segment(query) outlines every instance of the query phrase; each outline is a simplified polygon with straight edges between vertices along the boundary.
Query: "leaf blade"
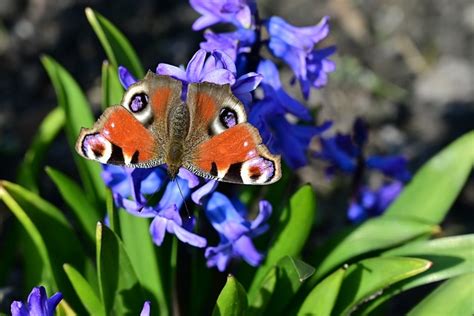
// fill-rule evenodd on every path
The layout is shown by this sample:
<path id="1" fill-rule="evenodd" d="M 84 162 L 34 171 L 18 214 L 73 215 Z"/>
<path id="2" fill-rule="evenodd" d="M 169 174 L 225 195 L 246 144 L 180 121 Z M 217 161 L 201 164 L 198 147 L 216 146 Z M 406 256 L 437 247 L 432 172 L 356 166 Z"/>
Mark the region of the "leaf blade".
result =
<path id="1" fill-rule="evenodd" d="M 247 308 L 248 304 L 247 299 L 247 295 L 242 285 L 231 275 L 228 275 L 227 281 L 218 298 L 214 309 L 212 315 L 215 316 L 241 316 L 245 315 Z"/>

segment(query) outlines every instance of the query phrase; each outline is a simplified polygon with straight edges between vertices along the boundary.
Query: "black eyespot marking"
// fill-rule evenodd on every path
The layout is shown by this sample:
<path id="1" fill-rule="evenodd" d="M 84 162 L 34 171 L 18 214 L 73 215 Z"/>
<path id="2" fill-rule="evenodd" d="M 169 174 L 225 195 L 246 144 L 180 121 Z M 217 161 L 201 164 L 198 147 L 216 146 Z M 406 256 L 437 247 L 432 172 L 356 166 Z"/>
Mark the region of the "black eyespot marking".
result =
<path id="1" fill-rule="evenodd" d="M 112 143 L 112 152 L 108 162 L 118 163 L 119 164 L 123 164 L 124 162 L 124 157 L 123 153 L 122 148 Z"/>
<path id="2" fill-rule="evenodd" d="M 233 110 L 229 108 L 222 108 L 219 114 L 219 119 L 223 126 L 227 128 L 228 128 L 232 127 L 239 123 L 238 122 L 237 119 L 238 121 L 237 113 Z"/>
<path id="3" fill-rule="evenodd" d="M 138 93 L 132 96 L 129 106 L 130 110 L 134 113 L 138 113 L 146 108 L 149 102 L 149 98 L 147 94 L 143 93 Z"/>

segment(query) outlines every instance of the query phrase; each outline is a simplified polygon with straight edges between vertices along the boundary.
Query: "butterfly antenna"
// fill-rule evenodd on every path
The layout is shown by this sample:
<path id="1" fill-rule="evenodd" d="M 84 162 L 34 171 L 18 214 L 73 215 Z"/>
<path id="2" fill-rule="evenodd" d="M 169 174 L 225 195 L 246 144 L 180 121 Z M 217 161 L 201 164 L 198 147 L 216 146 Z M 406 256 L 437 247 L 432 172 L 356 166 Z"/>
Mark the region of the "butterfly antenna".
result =
<path id="1" fill-rule="evenodd" d="M 186 211 L 188 217 L 190 220 L 191 216 L 189 210 L 187 206 L 186 201 L 184 198 L 184 196 L 180 187 L 179 183 L 175 177 L 174 181 L 175 180 L 179 191 L 183 201 Z"/>

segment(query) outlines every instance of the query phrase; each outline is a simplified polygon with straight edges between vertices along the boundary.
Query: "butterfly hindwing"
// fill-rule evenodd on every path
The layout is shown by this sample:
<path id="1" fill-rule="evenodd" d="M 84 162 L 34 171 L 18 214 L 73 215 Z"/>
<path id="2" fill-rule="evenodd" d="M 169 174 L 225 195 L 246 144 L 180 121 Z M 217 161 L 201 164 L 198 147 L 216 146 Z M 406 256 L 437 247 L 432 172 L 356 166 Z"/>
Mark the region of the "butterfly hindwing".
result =
<path id="1" fill-rule="evenodd" d="M 204 177 L 232 183 L 257 184 L 268 184 L 277 181 L 281 176 L 280 157 L 271 154 L 263 143 L 257 129 L 247 122 L 247 118 L 244 106 L 232 93 L 229 85 L 219 85 L 208 83 L 190 84 L 188 90 L 187 101 L 190 111 L 191 130 L 188 138 L 190 145 L 195 144 L 190 161 L 186 161 L 184 166 L 194 172 Z"/>
<path id="2" fill-rule="evenodd" d="M 120 105 L 107 108 L 92 129 L 82 129 L 76 145 L 77 152 L 86 158 L 109 164 L 123 165 L 133 167 L 151 167 L 164 163 L 163 149 L 166 144 L 168 130 L 167 123 L 167 115 L 174 106 L 183 105 L 180 99 L 181 89 L 181 82 L 167 76 L 158 76 L 149 72 L 144 80 L 138 82 L 129 87 L 125 93 Z"/>

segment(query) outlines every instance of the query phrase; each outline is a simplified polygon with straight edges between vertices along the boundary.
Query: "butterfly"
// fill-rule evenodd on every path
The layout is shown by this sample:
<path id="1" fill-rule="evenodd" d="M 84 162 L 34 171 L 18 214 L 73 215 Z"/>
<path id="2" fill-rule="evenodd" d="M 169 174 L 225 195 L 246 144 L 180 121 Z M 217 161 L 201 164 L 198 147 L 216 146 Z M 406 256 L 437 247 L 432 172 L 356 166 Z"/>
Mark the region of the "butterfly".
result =
<path id="1" fill-rule="evenodd" d="M 232 93 L 229 85 L 221 85 L 205 82 L 187 84 L 187 91 L 183 92 L 183 83 L 169 76 L 159 75 L 149 71 L 144 79 L 130 86 L 125 92 L 120 105 L 108 107 L 91 129 L 82 128 L 76 144 L 76 151 L 83 157 L 106 164 L 121 165 L 136 168 L 147 168 L 166 164 L 170 178 L 175 178 L 182 166 L 200 177 L 226 182 L 263 185 L 275 182 L 281 178 L 280 156 L 271 154 L 264 144 L 257 129 L 248 122 L 245 107 Z M 185 101 L 181 100 L 185 93 Z"/>

